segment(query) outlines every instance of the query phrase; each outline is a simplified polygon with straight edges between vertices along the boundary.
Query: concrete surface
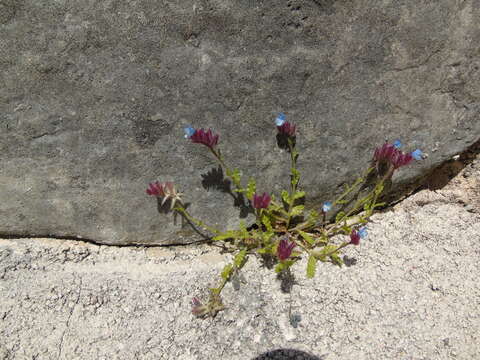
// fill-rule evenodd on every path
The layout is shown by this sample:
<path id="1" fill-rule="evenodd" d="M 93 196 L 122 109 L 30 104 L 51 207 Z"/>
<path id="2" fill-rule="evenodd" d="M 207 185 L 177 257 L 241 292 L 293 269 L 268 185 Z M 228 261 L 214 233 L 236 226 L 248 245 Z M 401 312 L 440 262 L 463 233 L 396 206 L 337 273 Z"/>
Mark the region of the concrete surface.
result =
<path id="1" fill-rule="evenodd" d="M 274 273 L 264 268 L 255 260 L 249 262 L 243 274 L 247 281 L 237 292 L 228 284 L 223 295 L 228 308 L 212 320 L 196 320 L 190 312 L 191 297 L 202 295 L 204 289 L 213 284 L 227 258 L 216 249 L 204 246 L 135 248 L 101 246 L 82 242 L 45 239 L 2 239 L 0 245 L 0 359 L 329 359 L 480 359 L 480 284 L 478 280 L 480 247 L 480 168 L 478 160 L 466 168 L 444 188 L 434 191 L 422 190 L 385 212 L 376 215 L 368 226 L 369 236 L 357 247 L 350 247 L 346 251 L 350 266 L 339 268 L 326 264 L 320 265 L 314 279 L 305 279 L 305 261 L 295 268 L 297 283 L 293 288 L 292 296 L 282 293 Z M 300 321 L 292 324 L 288 321 L 290 305 L 292 317 Z"/>

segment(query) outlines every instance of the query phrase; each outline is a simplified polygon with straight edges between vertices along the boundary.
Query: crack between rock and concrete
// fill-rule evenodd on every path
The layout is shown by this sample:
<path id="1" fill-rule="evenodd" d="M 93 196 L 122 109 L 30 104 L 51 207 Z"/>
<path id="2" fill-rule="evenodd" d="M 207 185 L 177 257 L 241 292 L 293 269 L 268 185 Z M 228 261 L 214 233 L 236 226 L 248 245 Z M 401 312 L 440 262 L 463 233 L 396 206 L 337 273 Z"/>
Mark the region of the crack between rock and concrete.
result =
<path id="1" fill-rule="evenodd" d="M 58 348 L 58 353 L 57 360 L 59 360 L 60 359 L 62 354 L 63 348 L 64 339 L 66 334 L 69 329 L 70 323 L 71 318 L 75 309 L 79 303 L 82 291 L 82 286 L 83 280 L 82 282 L 82 277 L 79 277 L 80 281 L 78 294 L 74 304 L 71 309 L 66 323 L 66 326 L 62 334 L 60 342 Z"/>

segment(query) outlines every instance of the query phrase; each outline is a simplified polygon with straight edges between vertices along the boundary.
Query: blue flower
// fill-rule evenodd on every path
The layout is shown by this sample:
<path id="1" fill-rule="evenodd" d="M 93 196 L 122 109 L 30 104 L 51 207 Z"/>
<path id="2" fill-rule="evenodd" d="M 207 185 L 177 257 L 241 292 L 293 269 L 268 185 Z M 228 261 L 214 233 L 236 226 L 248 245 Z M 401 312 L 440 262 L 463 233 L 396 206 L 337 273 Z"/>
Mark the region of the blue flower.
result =
<path id="1" fill-rule="evenodd" d="M 422 160 L 424 155 L 422 151 L 419 149 L 417 149 L 411 153 L 411 156 L 416 160 Z"/>
<path id="2" fill-rule="evenodd" d="M 366 227 L 363 227 L 359 229 L 358 232 L 361 238 L 365 238 L 368 234 Z"/>
<path id="3" fill-rule="evenodd" d="M 194 134 L 196 130 L 194 128 L 190 127 L 185 127 L 184 130 L 185 134 L 185 138 L 190 138 Z"/>
<path id="4" fill-rule="evenodd" d="M 332 206 L 332 203 L 328 201 L 326 202 L 324 202 L 322 209 L 325 213 L 331 210 Z"/>
<path id="5" fill-rule="evenodd" d="M 286 116 L 282 111 L 277 117 L 275 121 L 276 126 L 281 126 L 285 123 L 286 117 Z"/>
<path id="6" fill-rule="evenodd" d="M 398 149 L 402 147 L 403 144 L 402 144 L 400 140 L 396 140 L 393 144 L 394 147 Z"/>

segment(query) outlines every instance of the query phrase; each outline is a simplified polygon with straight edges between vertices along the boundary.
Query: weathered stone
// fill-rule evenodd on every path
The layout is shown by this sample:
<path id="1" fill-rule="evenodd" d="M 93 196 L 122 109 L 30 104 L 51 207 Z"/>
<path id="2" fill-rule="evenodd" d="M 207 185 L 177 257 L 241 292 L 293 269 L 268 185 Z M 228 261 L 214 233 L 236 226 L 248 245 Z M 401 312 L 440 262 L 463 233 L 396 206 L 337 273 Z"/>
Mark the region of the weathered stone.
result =
<path id="1" fill-rule="evenodd" d="M 189 143 L 181 134 L 185 124 L 218 130 L 222 150 L 227 160 L 244 170 L 244 177 L 257 176 L 260 191 L 278 191 L 288 183 L 288 155 L 277 148 L 273 120 L 277 111 L 283 111 L 298 125 L 302 186 L 313 195 L 310 204 L 319 203 L 337 193 L 338 185 L 353 178 L 369 161 L 373 147 L 387 139 L 401 138 L 409 148 L 421 148 L 430 155 L 427 160 L 396 178 L 401 182 L 411 181 L 480 138 L 480 4 L 476 0 L 423 2 L 412 0 L 361 1 L 204 1 L 129 0 L 57 2 L 7 0 L 0 3 L 0 154 L 0 232 L 4 234 L 81 237 L 109 244 L 190 242 L 195 234 L 169 214 L 157 213 L 157 203 L 144 192 L 149 181 L 175 180 L 194 214 L 218 226 L 234 226 L 242 213 L 229 195 L 213 187 L 207 174 L 215 165 L 202 146 Z"/>

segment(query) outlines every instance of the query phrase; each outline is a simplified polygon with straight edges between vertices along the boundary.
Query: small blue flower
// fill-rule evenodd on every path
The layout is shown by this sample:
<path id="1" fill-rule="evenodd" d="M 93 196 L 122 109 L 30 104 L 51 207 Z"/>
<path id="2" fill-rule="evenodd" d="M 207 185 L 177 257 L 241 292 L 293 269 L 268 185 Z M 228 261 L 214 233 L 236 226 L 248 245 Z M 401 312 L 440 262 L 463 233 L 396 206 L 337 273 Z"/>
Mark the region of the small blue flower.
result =
<path id="1" fill-rule="evenodd" d="M 398 149 L 402 147 L 403 144 L 402 144 L 400 140 L 396 140 L 393 144 L 394 147 Z"/>
<path id="2" fill-rule="evenodd" d="M 190 138 L 194 134 L 196 130 L 194 128 L 190 127 L 185 127 L 184 130 L 185 134 L 185 138 Z"/>
<path id="3" fill-rule="evenodd" d="M 411 153 L 412 157 L 416 160 L 422 160 L 424 155 L 423 152 L 419 149 L 417 149 Z"/>
<path id="4" fill-rule="evenodd" d="M 325 213 L 331 210 L 332 206 L 332 203 L 328 201 L 326 202 L 324 202 L 322 209 L 324 213 Z"/>
<path id="5" fill-rule="evenodd" d="M 367 237 L 368 233 L 366 227 L 363 227 L 359 229 L 358 232 L 361 238 L 363 238 Z"/>
<path id="6" fill-rule="evenodd" d="M 281 126 L 285 123 L 286 117 L 286 116 L 282 111 L 277 117 L 275 121 L 276 126 Z"/>

